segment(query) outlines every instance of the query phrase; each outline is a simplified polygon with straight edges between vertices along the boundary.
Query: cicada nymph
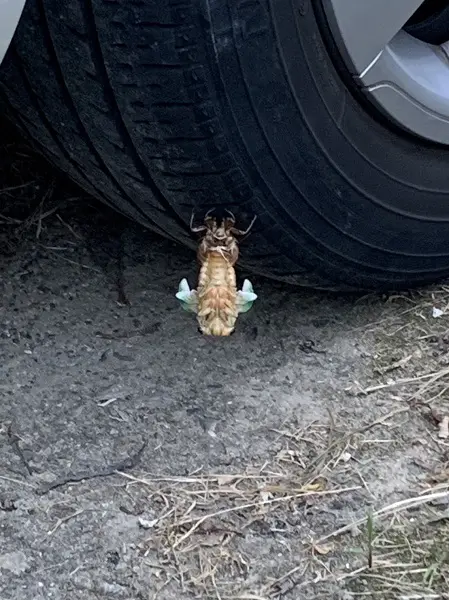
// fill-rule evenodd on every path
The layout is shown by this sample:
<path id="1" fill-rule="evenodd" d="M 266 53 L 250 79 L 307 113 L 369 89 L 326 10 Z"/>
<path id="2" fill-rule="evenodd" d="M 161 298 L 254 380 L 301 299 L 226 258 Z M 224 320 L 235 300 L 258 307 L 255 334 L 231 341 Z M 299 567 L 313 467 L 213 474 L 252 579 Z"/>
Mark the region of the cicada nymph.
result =
<path id="1" fill-rule="evenodd" d="M 248 234 L 257 218 L 255 216 L 246 230 L 235 229 L 235 216 L 227 210 L 229 215 L 219 221 L 207 213 L 202 226 L 193 227 L 193 213 L 190 225 L 192 232 L 203 234 L 198 247 L 197 256 L 200 266 L 197 289 L 191 290 L 185 278 L 180 283 L 176 297 L 181 303 L 184 309 L 197 315 L 200 330 L 204 335 L 229 336 L 234 330 L 238 315 L 248 311 L 257 297 L 249 280 L 245 279 L 241 290 L 237 290 L 235 268 L 239 255 L 239 250 L 237 237 Z"/>

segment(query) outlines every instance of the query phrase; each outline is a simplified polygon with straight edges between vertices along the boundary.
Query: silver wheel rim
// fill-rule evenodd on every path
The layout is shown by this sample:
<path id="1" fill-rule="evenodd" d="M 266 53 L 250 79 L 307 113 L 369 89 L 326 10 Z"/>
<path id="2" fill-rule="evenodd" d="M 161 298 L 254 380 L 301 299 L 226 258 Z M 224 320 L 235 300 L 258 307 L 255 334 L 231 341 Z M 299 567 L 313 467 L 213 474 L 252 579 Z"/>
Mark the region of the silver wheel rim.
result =
<path id="1" fill-rule="evenodd" d="M 332 33 L 342 56 L 355 81 L 374 105 L 397 124 L 407 131 L 426 139 L 449 145 L 449 41 L 437 46 L 419 40 L 404 31 L 403 27 L 419 7 L 423 4 L 423 0 L 322 0 Z"/>

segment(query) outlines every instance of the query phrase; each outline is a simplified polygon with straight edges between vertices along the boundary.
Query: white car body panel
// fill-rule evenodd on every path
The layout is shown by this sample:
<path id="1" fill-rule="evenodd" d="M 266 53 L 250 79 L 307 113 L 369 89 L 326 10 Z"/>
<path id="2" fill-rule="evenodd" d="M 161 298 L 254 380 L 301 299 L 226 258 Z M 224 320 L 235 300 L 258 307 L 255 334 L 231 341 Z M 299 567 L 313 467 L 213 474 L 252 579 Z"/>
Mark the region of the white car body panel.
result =
<path id="1" fill-rule="evenodd" d="M 24 7 L 27 0 L 0 0 L 0 64 L 3 59 L 7 51 L 14 34 Z"/>

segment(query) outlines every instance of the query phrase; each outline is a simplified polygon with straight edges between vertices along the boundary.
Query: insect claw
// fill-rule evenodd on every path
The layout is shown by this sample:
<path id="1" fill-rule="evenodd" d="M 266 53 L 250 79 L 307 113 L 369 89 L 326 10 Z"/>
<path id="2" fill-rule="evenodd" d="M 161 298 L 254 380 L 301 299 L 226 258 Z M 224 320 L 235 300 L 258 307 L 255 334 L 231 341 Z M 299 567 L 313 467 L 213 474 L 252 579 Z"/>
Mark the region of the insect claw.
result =
<path id="1" fill-rule="evenodd" d="M 195 227 L 193 226 L 195 215 L 195 213 L 193 209 L 190 221 L 190 230 L 195 233 L 199 233 L 204 231 L 207 229 L 205 225 Z"/>
<path id="2" fill-rule="evenodd" d="M 233 235 L 238 235 L 243 236 L 248 234 L 252 228 L 257 218 L 257 215 L 255 215 L 252 220 L 250 224 L 247 228 L 246 230 L 240 230 L 235 228 L 231 228 L 231 233 L 235 234 Z"/>

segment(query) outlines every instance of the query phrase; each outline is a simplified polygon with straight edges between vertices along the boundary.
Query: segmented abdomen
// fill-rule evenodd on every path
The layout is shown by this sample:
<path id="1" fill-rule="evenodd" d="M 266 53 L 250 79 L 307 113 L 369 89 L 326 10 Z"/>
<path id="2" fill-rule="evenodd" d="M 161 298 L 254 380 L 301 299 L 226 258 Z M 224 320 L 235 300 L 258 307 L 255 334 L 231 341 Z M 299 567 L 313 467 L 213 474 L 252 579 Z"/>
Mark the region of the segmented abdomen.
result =
<path id="1" fill-rule="evenodd" d="M 238 314 L 236 306 L 236 299 L 237 293 L 235 272 L 231 263 L 219 252 L 210 252 L 201 266 L 197 291 L 198 295 L 198 320 L 201 330 L 206 334 L 224 336 L 229 335 L 233 331 Z"/>

